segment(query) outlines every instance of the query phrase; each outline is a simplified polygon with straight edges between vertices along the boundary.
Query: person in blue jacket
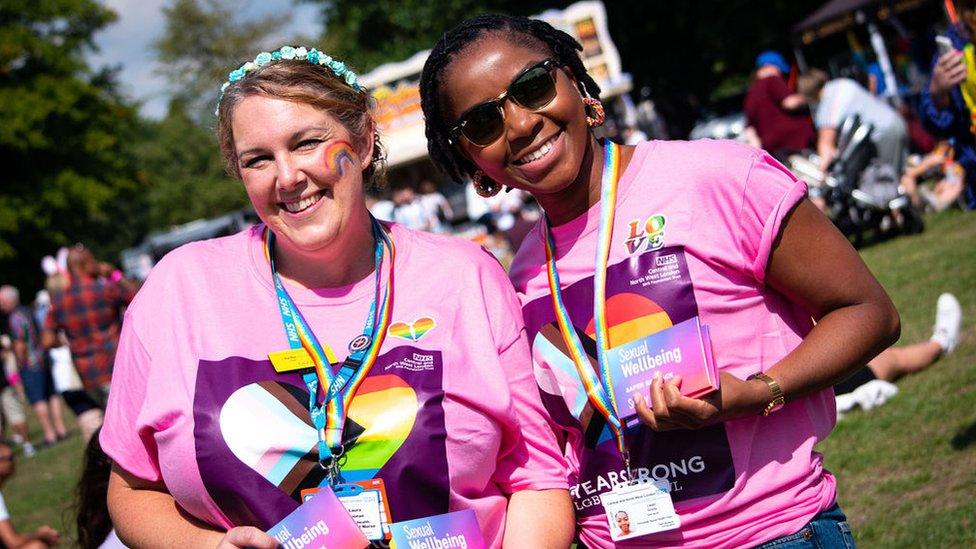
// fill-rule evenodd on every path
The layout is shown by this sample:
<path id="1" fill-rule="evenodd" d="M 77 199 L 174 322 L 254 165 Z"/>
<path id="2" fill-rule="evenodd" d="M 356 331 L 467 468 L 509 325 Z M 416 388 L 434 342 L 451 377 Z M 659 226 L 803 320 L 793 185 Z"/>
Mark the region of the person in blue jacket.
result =
<path id="1" fill-rule="evenodd" d="M 966 45 L 972 42 L 972 37 L 976 32 L 976 0 L 955 0 L 960 23 L 949 28 L 945 34 L 953 43 L 955 51 L 937 55 L 933 63 L 930 79 L 921 96 L 919 116 L 926 128 L 936 136 L 953 140 L 956 160 L 964 167 L 966 175 L 966 202 L 969 209 L 976 209 L 976 135 L 970 109 L 967 105 L 960 87 L 967 79 L 968 72 L 963 52 Z M 976 80 L 976 67 L 973 67 L 974 80 Z"/>

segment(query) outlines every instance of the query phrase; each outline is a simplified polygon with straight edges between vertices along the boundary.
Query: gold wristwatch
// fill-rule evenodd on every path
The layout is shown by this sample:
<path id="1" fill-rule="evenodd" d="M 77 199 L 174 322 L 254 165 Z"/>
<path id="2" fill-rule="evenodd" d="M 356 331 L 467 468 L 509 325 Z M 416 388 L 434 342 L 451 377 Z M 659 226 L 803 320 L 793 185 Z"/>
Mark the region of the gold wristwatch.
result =
<path id="1" fill-rule="evenodd" d="M 783 407 L 785 403 L 785 397 L 778 383 L 771 377 L 764 373 L 760 372 L 749 377 L 747 380 L 758 379 L 766 383 L 771 391 L 773 397 L 761 413 L 762 416 L 767 416 Z"/>

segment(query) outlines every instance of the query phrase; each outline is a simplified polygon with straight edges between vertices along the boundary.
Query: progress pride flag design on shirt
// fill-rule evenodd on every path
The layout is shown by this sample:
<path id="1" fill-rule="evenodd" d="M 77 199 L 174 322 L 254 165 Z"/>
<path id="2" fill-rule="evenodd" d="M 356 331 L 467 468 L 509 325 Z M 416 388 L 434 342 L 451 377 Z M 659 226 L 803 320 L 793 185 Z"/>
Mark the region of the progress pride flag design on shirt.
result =
<path id="1" fill-rule="evenodd" d="M 284 512 L 297 507 L 303 489 L 329 485 L 324 469 L 318 466 L 318 435 L 309 417 L 307 388 L 299 374 L 276 375 L 270 362 L 232 358 L 221 361 L 202 361 L 198 370 L 194 410 L 197 459 L 203 481 L 211 496 L 234 523 L 274 524 Z M 380 356 L 350 405 L 343 438 L 347 458 L 341 473 L 348 482 L 378 478 L 397 479 L 387 483 L 386 490 L 399 521 L 448 512 L 448 491 L 444 481 L 447 464 L 444 427 L 441 353 L 402 345 Z M 397 367 L 407 360 L 425 364 L 427 368 L 413 370 Z M 421 428 L 416 430 L 418 416 L 423 418 Z"/>

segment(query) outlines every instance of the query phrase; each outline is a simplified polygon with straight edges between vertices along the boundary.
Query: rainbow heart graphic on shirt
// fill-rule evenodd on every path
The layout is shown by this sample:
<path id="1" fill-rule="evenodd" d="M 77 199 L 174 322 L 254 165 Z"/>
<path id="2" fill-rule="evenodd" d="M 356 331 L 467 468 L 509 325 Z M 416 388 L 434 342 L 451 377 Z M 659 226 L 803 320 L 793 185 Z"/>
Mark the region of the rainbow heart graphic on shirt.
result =
<path id="1" fill-rule="evenodd" d="M 273 381 L 248 384 L 234 392 L 222 406 L 219 420 L 221 433 L 228 447 L 237 458 L 280 489 L 296 498 L 302 489 L 318 486 L 325 482 L 324 473 L 318 465 L 318 436 L 310 421 L 307 406 L 308 393 L 303 389 Z M 347 481 L 371 479 L 398 450 L 412 430 L 419 406 L 415 391 L 397 375 L 371 376 L 365 380 L 351 403 L 344 435 L 346 462 L 342 470 Z"/>
<path id="2" fill-rule="evenodd" d="M 434 319 L 429 317 L 421 317 L 409 323 L 400 321 L 391 324 L 388 330 L 389 335 L 413 341 L 417 341 L 431 330 L 436 327 L 436 323 Z"/>
<path id="3" fill-rule="evenodd" d="M 594 419 L 605 425 L 605 419 L 595 413 L 580 382 L 574 363 L 557 324 L 554 322 L 541 327 L 533 340 L 532 349 L 536 381 L 543 392 L 562 398 L 572 416 L 580 421 L 584 432 L 588 432 L 590 423 Z M 619 293 L 607 299 L 608 341 L 611 347 L 641 338 L 672 326 L 671 319 L 665 310 L 652 300 L 636 293 Z M 598 372 L 594 322 L 591 318 L 585 330 L 576 330 L 592 367 Z M 587 440 L 587 446 L 592 447 L 611 438 L 610 428 L 603 426 L 597 440 Z"/>

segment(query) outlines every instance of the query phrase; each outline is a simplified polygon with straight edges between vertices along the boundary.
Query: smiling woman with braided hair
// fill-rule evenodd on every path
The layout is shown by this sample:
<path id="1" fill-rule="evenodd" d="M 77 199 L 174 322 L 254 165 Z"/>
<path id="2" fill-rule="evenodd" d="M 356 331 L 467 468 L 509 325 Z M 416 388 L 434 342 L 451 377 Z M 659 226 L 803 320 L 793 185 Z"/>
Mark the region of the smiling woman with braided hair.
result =
<path id="1" fill-rule="evenodd" d="M 575 39 L 541 21 L 497 15 L 474 17 L 446 33 L 431 50 L 420 83 L 430 155 L 435 163 L 456 179 L 469 178 L 480 194 L 491 195 L 506 186 L 530 192 L 546 213 L 523 243 L 509 272 L 522 305 L 543 401 L 569 461 L 570 490 L 576 508 L 579 539 L 588 547 L 641 546 L 741 547 L 798 540 L 828 547 L 854 543 L 846 520 L 835 500 L 835 480 L 812 448 L 831 431 L 835 418 L 832 384 L 849 375 L 898 338 L 900 320 L 890 300 L 851 246 L 805 197 L 807 187 L 764 152 L 729 142 L 647 142 L 625 147 L 597 139 L 590 130 L 604 121 L 598 86 L 585 71 Z M 709 328 L 721 387 L 701 399 L 682 395 L 682 379 L 656 377 L 648 391 L 635 397 L 639 421 L 629 425 L 616 416 L 602 357 L 675 325 L 697 319 Z M 640 479 L 656 481 L 656 488 L 638 487 L 650 507 L 628 510 L 630 535 L 614 530 L 611 500 L 618 502 Z"/>

